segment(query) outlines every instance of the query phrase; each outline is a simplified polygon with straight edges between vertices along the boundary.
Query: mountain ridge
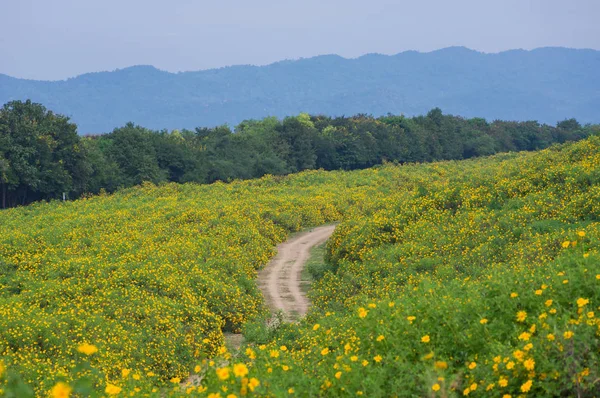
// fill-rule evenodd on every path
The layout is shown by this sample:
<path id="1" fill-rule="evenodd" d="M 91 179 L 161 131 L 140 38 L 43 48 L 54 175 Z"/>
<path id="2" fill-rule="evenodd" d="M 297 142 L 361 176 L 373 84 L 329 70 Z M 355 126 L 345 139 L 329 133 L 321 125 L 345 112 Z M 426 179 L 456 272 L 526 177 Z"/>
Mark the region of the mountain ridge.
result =
<path id="1" fill-rule="evenodd" d="M 92 72 L 57 81 L 26 80 L 0 74 L 0 104 L 17 99 L 29 99 L 43 104 L 51 110 L 70 116 L 79 126 L 80 133 L 98 133 L 107 132 L 130 121 L 155 129 L 190 128 L 228 123 L 234 125 L 245 119 L 269 116 L 282 117 L 303 112 L 332 115 L 402 113 L 409 115 L 424 113 L 434 107 L 467 117 L 479 116 L 490 119 L 533 120 L 550 123 L 573 117 L 584 123 L 599 122 L 600 117 L 595 110 L 600 108 L 600 80 L 596 76 L 600 66 L 600 51 L 589 49 L 571 49 L 559 47 L 545 47 L 528 50 L 517 49 L 493 53 L 485 53 L 462 47 L 449 47 L 429 52 L 405 51 L 393 55 L 367 54 L 354 58 L 346 58 L 333 54 L 275 62 L 265 66 L 239 65 L 197 71 L 173 72 L 163 71 L 151 65 L 136 65 L 112 71 Z"/>

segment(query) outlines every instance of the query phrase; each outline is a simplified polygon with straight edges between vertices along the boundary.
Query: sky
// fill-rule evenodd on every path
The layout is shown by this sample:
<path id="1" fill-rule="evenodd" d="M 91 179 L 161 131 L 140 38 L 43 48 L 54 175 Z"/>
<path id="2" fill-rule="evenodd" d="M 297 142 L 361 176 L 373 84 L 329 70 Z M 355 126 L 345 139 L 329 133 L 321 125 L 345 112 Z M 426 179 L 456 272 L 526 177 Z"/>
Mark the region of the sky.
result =
<path id="1" fill-rule="evenodd" d="M 600 49 L 600 0 L 367 0 L 169 0 L 0 0 L 0 73 L 22 78 L 45 80 L 59 80 L 89 72 L 110 70 L 135 65 L 151 65 L 170 72 L 197 70 L 240 64 L 263 65 L 282 60 L 331 54 L 352 58 L 369 53 L 395 54 L 407 50 L 427 52 L 451 46 L 462 46 L 489 53 L 518 48 L 527 49 L 550 46 Z"/>

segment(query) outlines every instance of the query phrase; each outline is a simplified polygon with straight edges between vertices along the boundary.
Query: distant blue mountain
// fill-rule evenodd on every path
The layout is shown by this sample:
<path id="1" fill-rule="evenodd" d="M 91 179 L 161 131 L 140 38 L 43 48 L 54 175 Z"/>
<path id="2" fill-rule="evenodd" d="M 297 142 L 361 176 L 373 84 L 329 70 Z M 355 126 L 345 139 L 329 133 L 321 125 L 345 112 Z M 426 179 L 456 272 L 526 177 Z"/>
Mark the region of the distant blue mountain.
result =
<path id="1" fill-rule="evenodd" d="M 56 112 L 70 116 L 78 125 L 81 134 L 107 132 L 130 121 L 155 129 L 190 128 L 228 123 L 234 125 L 245 119 L 292 115 L 302 112 L 331 115 L 349 115 L 359 113 L 378 115 L 389 113 L 411 115 L 424 113 L 434 107 L 440 107 L 444 112 L 470 117 L 478 116 L 493 120 L 535 120 L 552 124 L 567 118 L 575 117 L 582 123 L 600 123 L 600 51 L 559 48 L 541 48 L 530 51 L 514 50 L 493 54 L 485 54 L 459 46 L 426 53 L 410 51 L 391 56 L 369 54 L 356 59 L 346 59 L 334 54 L 293 61 L 284 61 L 265 66 L 237 66 L 194 72 L 168 73 L 149 66 L 136 66 L 110 72 L 90 73 L 62 81 L 32 81 L 0 75 L 0 104 L 15 99 L 31 99 Z"/>

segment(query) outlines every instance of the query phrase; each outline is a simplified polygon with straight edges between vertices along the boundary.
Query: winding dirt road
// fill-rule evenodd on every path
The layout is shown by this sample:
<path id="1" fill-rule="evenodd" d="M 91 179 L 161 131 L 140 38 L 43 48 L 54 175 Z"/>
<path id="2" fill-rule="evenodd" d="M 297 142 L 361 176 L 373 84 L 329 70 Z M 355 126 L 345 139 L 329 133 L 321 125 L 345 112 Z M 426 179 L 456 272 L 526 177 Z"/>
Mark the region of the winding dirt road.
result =
<path id="1" fill-rule="evenodd" d="M 259 272 L 258 283 L 267 303 L 273 312 L 280 310 L 284 312 L 286 320 L 294 320 L 305 315 L 309 307 L 309 302 L 305 295 L 300 289 L 301 273 L 304 266 L 309 257 L 311 248 L 324 242 L 329 238 L 335 229 L 335 225 L 326 225 L 300 234 L 277 246 L 278 254 L 266 267 Z"/>

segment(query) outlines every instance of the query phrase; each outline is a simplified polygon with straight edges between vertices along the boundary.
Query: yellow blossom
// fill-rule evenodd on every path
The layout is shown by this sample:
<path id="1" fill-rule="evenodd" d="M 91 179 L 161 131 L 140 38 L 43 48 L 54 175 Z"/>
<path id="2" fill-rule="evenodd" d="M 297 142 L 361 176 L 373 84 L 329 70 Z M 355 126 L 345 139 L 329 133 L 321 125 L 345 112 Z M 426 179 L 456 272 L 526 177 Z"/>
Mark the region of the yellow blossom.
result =
<path id="1" fill-rule="evenodd" d="M 579 298 L 577 301 L 578 308 L 579 307 L 583 307 L 589 303 L 589 299 Z"/>
<path id="2" fill-rule="evenodd" d="M 51 394 L 52 398 L 68 398 L 72 392 L 72 388 L 67 384 L 63 382 L 58 382 L 51 390 Z"/>
<path id="3" fill-rule="evenodd" d="M 105 392 L 109 395 L 116 395 L 120 393 L 122 389 L 122 388 L 115 385 L 109 383 L 109 384 L 106 385 Z"/>
<path id="4" fill-rule="evenodd" d="M 521 389 L 522 392 L 526 392 L 530 391 L 533 382 L 531 381 L 533 380 L 529 380 L 523 384 L 520 389 Z"/>
<path id="5" fill-rule="evenodd" d="M 254 378 L 250 378 L 250 379 L 248 383 L 248 389 L 249 387 L 250 391 L 254 391 L 256 387 L 260 386 L 260 383 L 258 379 Z"/>
<path id="6" fill-rule="evenodd" d="M 448 368 L 448 364 L 444 361 L 437 361 L 434 363 L 434 367 L 441 370 L 444 370 Z"/>
<path id="7" fill-rule="evenodd" d="M 246 365 L 242 363 L 238 363 L 240 364 L 235 364 L 233 367 L 233 372 L 236 377 L 245 377 L 248 373 L 248 369 Z"/>
<path id="8" fill-rule="evenodd" d="M 91 355 L 97 352 L 98 351 L 97 347 L 91 344 L 85 343 L 83 343 L 78 346 L 78 351 L 86 355 Z"/>
<path id="9" fill-rule="evenodd" d="M 221 380 L 225 380 L 229 378 L 230 376 L 230 372 L 228 367 L 223 367 L 215 370 L 216 373 L 218 378 Z"/>

